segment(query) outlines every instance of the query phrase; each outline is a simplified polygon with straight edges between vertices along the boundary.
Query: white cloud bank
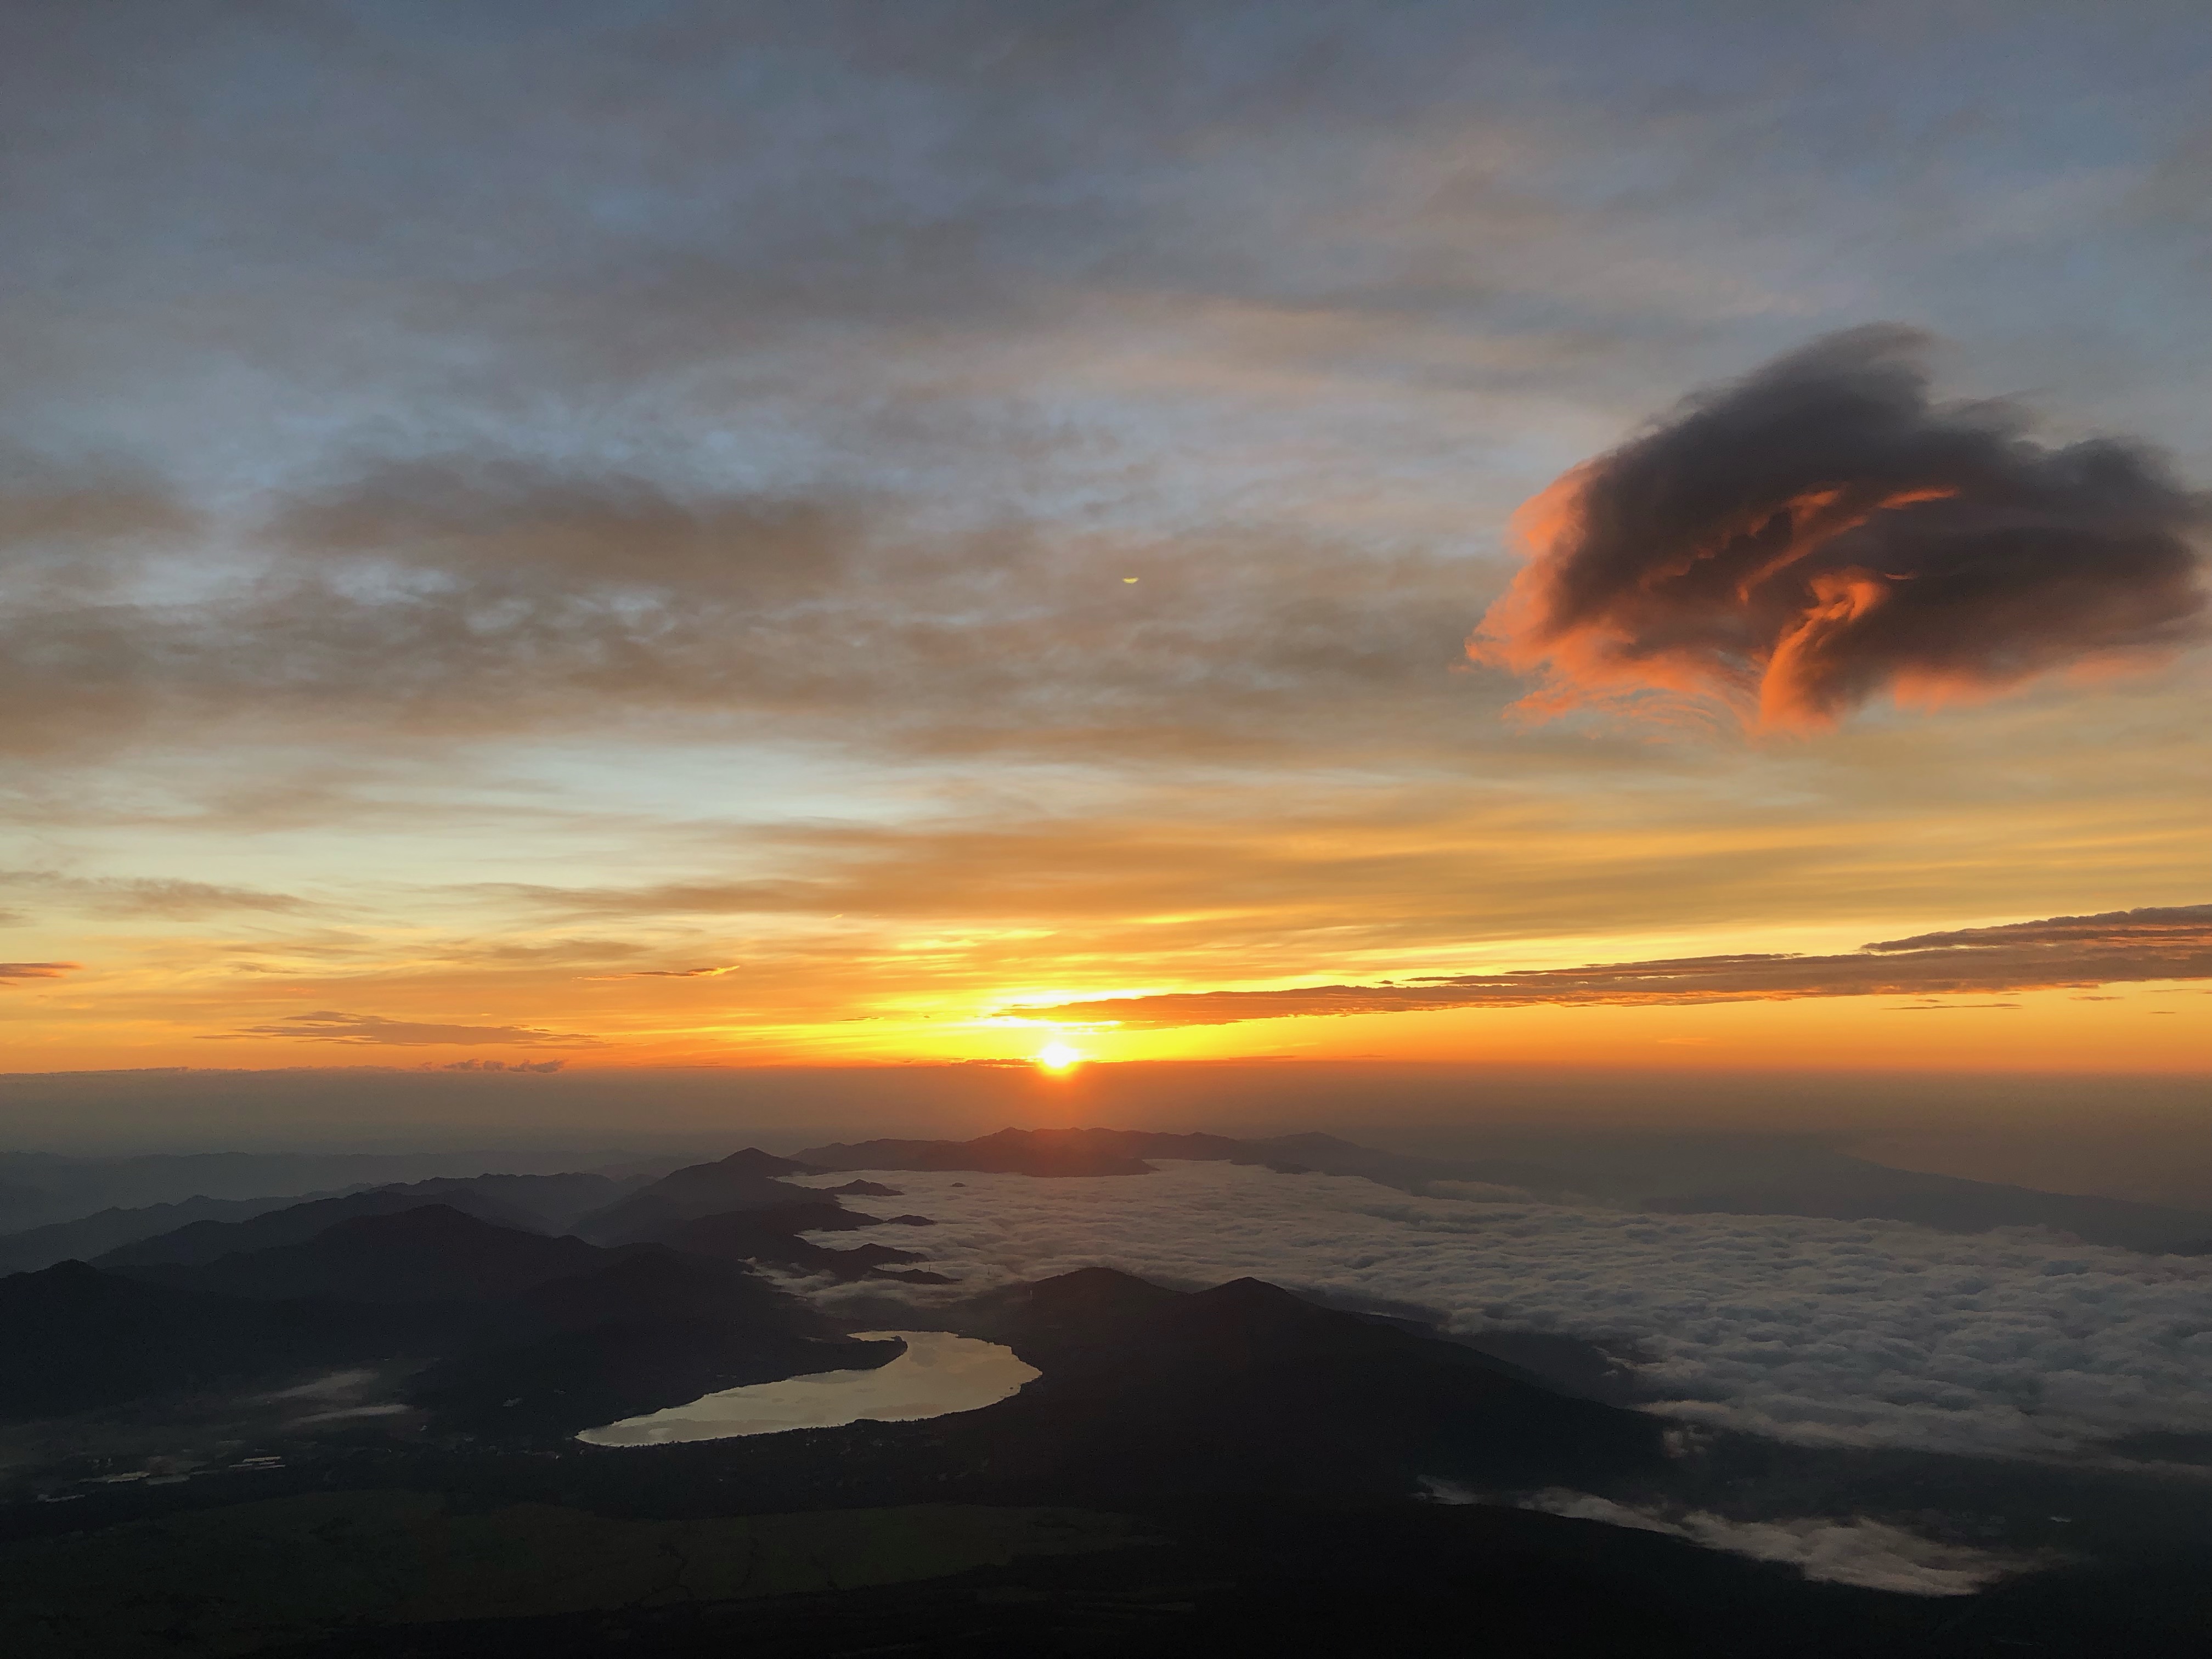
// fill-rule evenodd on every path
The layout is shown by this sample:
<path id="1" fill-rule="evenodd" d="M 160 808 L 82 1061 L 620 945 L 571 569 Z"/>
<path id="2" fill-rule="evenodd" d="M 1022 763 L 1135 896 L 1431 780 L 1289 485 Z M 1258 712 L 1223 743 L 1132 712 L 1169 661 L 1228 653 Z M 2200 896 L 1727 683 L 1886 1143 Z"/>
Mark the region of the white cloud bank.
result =
<path id="1" fill-rule="evenodd" d="M 1932 1540 L 1889 1524 L 1862 1518 L 1842 1521 L 1809 1516 L 1764 1521 L 1735 1521 L 1705 1511 L 1691 1511 L 1673 1518 L 1562 1488 L 1534 1494 L 1522 1507 L 1688 1539 L 1705 1547 L 1795 1566 L 1808 1578 L 1911 1595 L 1972 1595 L 1997 1579 L 2038 1565 L 2034 1559 Z M 1467 1501 L 1449 1492 L 1438 1492 L 1443 1501 Z"/>
<path id="2" fill-rule="evenodd" d="M 1217 1164 L 1168 1164 L 1155 1176 L 1074 1179 L 896 1171 L 904 1205 L 940 1223 L 910 1242 L 962 1282 L 915 1299 L 945 1300 L 1000 1284 L 1102 1264 L 1188 1287 L 1249 1275 L 1324 1297 L 1404 1303 L 1431 1310 L 1455 1332 L 1512 1328 L 1558 1333 L 1639 1353 L 1641 1380 L 1668 1416 L 1810 1443 L 1899 1446 L 1983 1455 L 2069 1455 L 2115 1435 L 2146 1430 L 2212 1431 L 2212 1261 L 2151 1256 L 2016 1231 L 1959 1237 L 1897 1223 L 1710 1215 L 1651 1216 L 1592 1208 L 1409 1196 L 1352 1176 L 1288 1176 Z"/>

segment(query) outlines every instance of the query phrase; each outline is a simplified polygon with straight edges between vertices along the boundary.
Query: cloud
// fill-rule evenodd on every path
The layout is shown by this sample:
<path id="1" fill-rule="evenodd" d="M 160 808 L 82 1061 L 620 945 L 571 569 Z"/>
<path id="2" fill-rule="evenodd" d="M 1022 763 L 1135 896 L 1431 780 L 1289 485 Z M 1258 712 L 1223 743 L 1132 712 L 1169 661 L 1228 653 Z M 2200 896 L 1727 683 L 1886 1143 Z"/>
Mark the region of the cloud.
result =
<path id="1" fill-rule="evenodd" d="M 647 969 L 595 977 L 605 980 L 646 978 L 708 978 L 722 976 L 736 970 L 736 963 L 718 966 L 699 967 L 687 969 Z"/>
<path id="2" fill-rule="evenodd" d="M 1040 1181 L 1017 1176 L 898 1172 L 912 1206 L 937 1221 L 927 1243 L 933 1267 L 962 1281 L 942 1292 L 909 1292 L 920 1305 L 1095 1263 L 1194 1287 L 1249 1274 L 1348 1305 L 1424 1308 L 1455 1332 L 1521 1328 L 1569 1335 L 1632 1356 L 1650 1408 L 1673 1418 L 1814 1445 L 1908 1447 L 1978 1455 L 2077 1456 L 2129 1431 L 2212 1431 L 2212 1261 L 2151 1256 L 2022 1231 L 1951 1236 L 1894 1222 L 1714 1215 L 1650 1215 L 1573 1206 L 1407 1196 L 1352 1176 L 1286 1176 L 1218 1164 L 1169 1164 L 1153 1176 Z"/>
<path id="3" fill-rule="evenodd" d="M 1902 1528 L 1863 1517 L 1842 1521 L 1814 1516 L 1746 1522 L 1696 1510 L 1674 1515 L 1634 1508 L 1586 1493 L 1553 1488 L 1528 1497 L 1521 1507 L 1685 1538 L 1705 1547 L 1796 1566 L 1808 1578 L 1910 1595 L 1950 1596 L 1972 1594 L 2001 1578 L 2044 1564 L 2034 1557 L 1932 1540 Z M 1443 1501 L 1454 1501 L 1458 1494 L 1445 1492 Z"/>
<path id="4" fill-rule="evenodd" d="M 1516 525 L 1530 561 L 1481 622 L 1469 654 L 1542 680 L 1518 707 L 1541 717 L 1589 705 L 1646 712 L 1717 700 L 1759 729 L 1821 727 L 1881 691 L 1912 705 L 1982 697 L 2057 669 L 2104 667 L 2197 640 L 2207 601 L 2195 539 L 2207 524 L 2206 498 L 2185 490 L 2156 455 L 2133 441 L 2100 437 L 2052 449 L 2024 436 L 2026 415 L 2006 403 L 1930 404 L 1917 331 L 1882 324 L 1825 337 L 1736 382 L 1695 394 L 1656 429 L 1567 473 L 1522 507 Z"/>
<path id="5" fill-rule="evenodd" d="M 0 963 L 0 984 L 12 984 L 28 980 L 58 979 L 68 972 L 79 970 L 81 964 L 71 962 L 27 962 L 23 963 Z"/>
<path id="6" fill-rule="evenodd" d="M 558 1060 L 533 1062 L 517 1061 L 510 1062 L 492 1060 L 471 1059 L 437 1065 L 436 1069 L 447 1071 L 550 1074 L 562 1069 L 567 1062 Z M 426 1068 L 435 1063 L 425 1062 Z"/>
<path id="7" fill-rule="evenodd" d="M 1414 1012 L 1465 1006 L 1654 1006 L 1880 994 L 1950 994 L 2093 987 L 2111 983 L 2212 977 L 2212 904 L 2141 909 L 1942 933 L 1869 944 L 1853 954 L 1828 956 L 1747 953 L 1471 975 L 1420 975 L 1411 984 L 1328 985 L 1272 991 L 1214 991 L 1097 1000 L 1006 1011 L 1048 1019 L 1115 1022 L 1130 1026 L 1215 1024 L 1291 1016 Z"/>
<path id="8" fill-rule="evenodd" d="M 276 1038 L 331 1042 L 363 1046 L 515 1045 L 545 1047 L 601 1047 L 601 1039 L 586 1035 L 511 1026 L 477 1026 L 399 1021 L 376 1016 L 325 1011 L 291 1016 L 279 1023 L 252 1027 L 224 1035 L 228 1037 Z"/>
<path id="9" fill-rule="evenodd" d="M 672 720 L 665 736 L 737 735 L 940 750 L 1062 747 L 1067 740 L 1158 752 L 1282 746 L 1291 730 L 1350 741 L 1360 708 L 1449 707 L 1472 694 L 1450 674 L 1468 615 L 1461 561 L 1320 532 L 1199 527 L 1171 538 L 1023 519 L 951 526 L 942 507 L 822 486 L 811 495 L 736 492 L 577 462 L 551 464 L 463 451 L 374 464 L 295 490 L 258 521 L 235 523 L 223 553 L 191 545 L 159 571 L 112 585 L 96 606 L 36 591 L 0 593 L 0 746 L 49 755 L 101 750 L 151 731 L 204 744 L 215 726 L 270 739 L 373 721 L 383 744 L 438 747 L 489 734 L 628 732 L 643 711 Z"/>
<path id="10" fill-rule="evenodd" d="M 152 878 L 70 877 L 51 872 L 0 872 L 0 886 L 55 896 L 71 908 L 98 915 L 121 917 L 146 916 L 184 920 L 239 910 L 291 914 L 313 908 L 307 902 L 290 895 L 179 878 Z"/>

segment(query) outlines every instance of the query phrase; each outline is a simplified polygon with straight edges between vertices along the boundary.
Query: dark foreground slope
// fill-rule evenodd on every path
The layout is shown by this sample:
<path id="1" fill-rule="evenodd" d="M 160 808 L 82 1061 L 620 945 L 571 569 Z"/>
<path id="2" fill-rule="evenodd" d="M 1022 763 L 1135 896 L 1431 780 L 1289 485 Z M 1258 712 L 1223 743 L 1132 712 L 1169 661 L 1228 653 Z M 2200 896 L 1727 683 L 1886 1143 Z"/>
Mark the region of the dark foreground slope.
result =
<path id="1" fill-rule="evenodd" d="M 1972 1598 L 1934 1600 L 1807 1581 L 1788 1568 L 1704 1551 L 1674 1538 L 1516 1510 L 1305 1499 L 1198 1499 L 1122 1511 L 945 1504 L 667 1519 L 563 1503 L 457 1501 L 420 1492 L 370 1490 L 276 1498 L 122 1527 L 0 1541 L 0 1645 L 15 1659 L 209 1659 L 249 1653 L 318 1659 L 810 1658 L 813 1656 L 1204 1656 L 1507 1654 L 1519 1659 L 1632 1655 L 1638 1659 L 2197 1659 L 2212 1598 L 2196 1561 L 2175 1558 L 2051 1572 Z"/>
<path id="2" fill-rule="evenodd" d="M 1249 1279 L 1188 1295 L 1098 1268 L 969 1299 L 943 1322 L 1014 1347 L 1045 1375 L 994 1407 L 918 1423 L 875 1423 L 698 1444 L 596 1449 L 544 1437 L 362 1436 L 270 1470 L 239 1468 L 167 1487 L 94 1487 L 79 1502 L 0 1507 L 0 1649 L 11 1654 L 190 1659 L 266 1652 L 310 1659 L 594 1659 L 602 1655 L 1423 1655 L 1437 1653 L 1996 1659 L 2000 1654 L 2194 1656 L 2209 1613 L 2200 1563 L 2141 1550 L 2112 1565 L 2069 1566 L 1970 1598 L 1931 1600 L 1807 1581 L 1792 1568 L 1711 1552 L 1677 1538 L 1511 1508 L 1516 1489 L 1664 1479 L 1655 1419 L 1536 1388 L 1467 1351 L 1384 1321 L 1330 1310 Z M 672 1328 L 748 1304 L 770 1317 L 779 1293 L 730 1265 L 637 1245 L 605 1253 L 593 1269 L 480 1303 L 599 1333 L 634 1315 Z M 1425 1475 L 1491 1494 L 1491 1504 L 1444 1507 L 1414 1497 Z M 558 1331 L 507 1375 L 559 1373 Z M 497 1414 L 507 1380 L 483 1376 L 476 1405 Z M 625 1347 L 665 1382 L 647 1343 Z"/>
<path id="3" fill-rule="evenodd" d="M 1781 1575 L 1661 1539 L 1519 1512 L 1217 1506 L 1145 1517 L 947 1505 L 680 1522 L 641 1521 L 531 1504 L 480 1510 L 399 1492 L 284 1498 L 134 1528 L 0 1547 L 0 1644 L 19 1659 L 68 1654 L 204 1656 L 228 1650 L 333 1654 L 586 1655 L 603 1653 L 1074 1652 L 1443 1652 L 1510 1639 L 1512 1652 L 1558 1653 L 1562 1642 L 1632 1638 L 1592 1652 L 1753 1654 L 1852 1651 L 1832 1643 L 1836 1628 L 1899 1635 L 1916 1611 L 1863 1593 L 1813 1590 Z"/>
<path id="4" fill-rule="evenodd" d="M 320 1303 L 268 1304 L 140 1282 L 70 1261 L 46 1269 L 0 1279 L 0 1421 L 88 1411 L 138 1399 L 280 1378 L 363 1361 L 406 1344 L 410 1334 L 384 1311 Z"/>

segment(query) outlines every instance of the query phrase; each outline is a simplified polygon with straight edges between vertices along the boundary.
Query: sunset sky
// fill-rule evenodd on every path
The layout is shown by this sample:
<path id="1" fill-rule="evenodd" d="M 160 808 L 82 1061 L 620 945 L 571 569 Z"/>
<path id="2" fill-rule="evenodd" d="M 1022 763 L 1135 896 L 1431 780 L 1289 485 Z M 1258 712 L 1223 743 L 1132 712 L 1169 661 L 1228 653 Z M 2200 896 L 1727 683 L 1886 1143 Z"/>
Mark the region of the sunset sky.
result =
<path id="1" fill-rule="evenodd" d="M 2201 3 L 1751 5 L 369 3 L 92 5 L 27 0 L 0 32 L 0 1068 L 776 1065 L 987 1059 L 1370 1058 L 1516 1066 L 2180 1073 L 2212 1069 L 2212 872 L 2201 564 L 2212 434 L 2212 50 Z M 2040 574 L 1984 591 L 1956 557 L 1972 538 Z M 1803 407 L 1812 456 L 1760 451 Z"/>

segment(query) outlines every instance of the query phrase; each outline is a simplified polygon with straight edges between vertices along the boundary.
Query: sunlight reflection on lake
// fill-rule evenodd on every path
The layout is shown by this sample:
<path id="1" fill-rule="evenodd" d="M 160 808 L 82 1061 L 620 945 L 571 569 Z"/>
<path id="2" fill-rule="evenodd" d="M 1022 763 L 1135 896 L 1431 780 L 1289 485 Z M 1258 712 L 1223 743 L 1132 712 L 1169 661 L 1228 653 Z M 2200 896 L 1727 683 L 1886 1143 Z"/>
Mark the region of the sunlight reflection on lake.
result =
<path id="1" fill-rule="evenodd" d="M 602 1446 L 659 1444 L 773 1433 L 795 1429 L 835 1427 L 861 1420 L 901 1421 L 921 1419 L 981 1408 L 1010 1396 L 1041 1373 L 1002 1346 L 942 1332 L 876 1331 L 854 1334 L 861 1340 L 899 1339 L 907 1345 L 902 1355 L 879 1368 L 820 1373 L 720 1391 L 690 1402 L 581 1431 L 577 1439 Z"/>

